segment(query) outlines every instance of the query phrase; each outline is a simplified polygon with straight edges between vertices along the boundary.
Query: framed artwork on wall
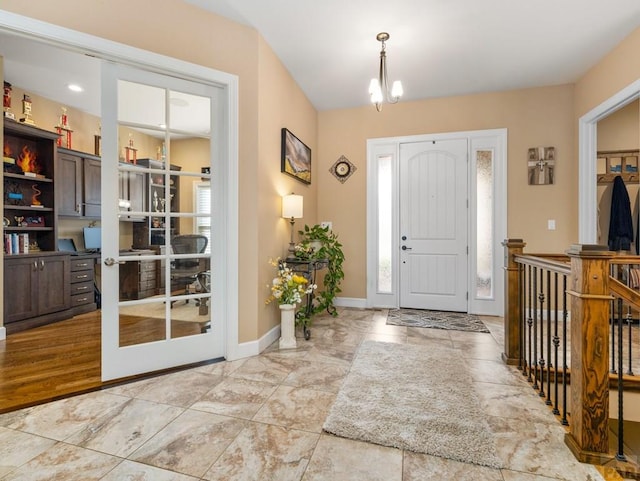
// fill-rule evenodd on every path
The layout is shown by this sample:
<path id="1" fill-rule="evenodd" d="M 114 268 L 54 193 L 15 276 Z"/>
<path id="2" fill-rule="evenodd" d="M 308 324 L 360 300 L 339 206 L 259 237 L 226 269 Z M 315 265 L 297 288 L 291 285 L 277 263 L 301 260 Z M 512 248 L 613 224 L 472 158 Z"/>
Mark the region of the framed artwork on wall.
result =
<path id="1" fill-rule="evenodd" d="M 285 173 L 294 177 L 300 181 L 307 184 L 311 184 L 311 149 L 307 146 L 286 128 L 282 128 L 281 133 L 281 172 Z"/>

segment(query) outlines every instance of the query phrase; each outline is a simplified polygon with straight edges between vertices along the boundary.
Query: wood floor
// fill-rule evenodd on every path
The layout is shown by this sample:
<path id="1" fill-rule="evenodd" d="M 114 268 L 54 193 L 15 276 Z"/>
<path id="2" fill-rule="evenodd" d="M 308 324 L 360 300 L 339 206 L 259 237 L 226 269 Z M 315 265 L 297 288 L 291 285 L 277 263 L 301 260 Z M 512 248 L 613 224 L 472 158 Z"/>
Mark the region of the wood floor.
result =
<path id="1" fill-rule="evenodd" d="M 108 384 L 101 381 L 101 315 L 99 310 L 49 325 L 8 335 L 6 340 L 0 342 L 0 413 L 2 413 L 80 393 L 98 389 Z M 123 325 L 122 331 L 128 333 L 129 339 L 121 339 L 122 346 L 134 343 L 131 338 L 138 338 L 140 343 L 149 340 L 147 336 L 155 331 L 149 327 L 153 325 L 150 319 L 143 319 L 130 316 Z M 200 332 L 200 326 L 193 323 L 180 323 L 172 328 L 174 336 L 196 334 Z M 151 334 L 152 338 L 157 338 L 157 334 Z"/>

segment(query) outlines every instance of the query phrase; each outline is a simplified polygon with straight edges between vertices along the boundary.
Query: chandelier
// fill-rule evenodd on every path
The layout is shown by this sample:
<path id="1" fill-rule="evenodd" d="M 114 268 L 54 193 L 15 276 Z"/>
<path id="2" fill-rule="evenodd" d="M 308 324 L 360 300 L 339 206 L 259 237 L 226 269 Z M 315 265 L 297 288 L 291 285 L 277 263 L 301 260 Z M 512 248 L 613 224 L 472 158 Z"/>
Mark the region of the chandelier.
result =
<path id="1" fill-rule="evenodd" d="M 370 81 L 369 92 L 371 101 L 375 106 L 378 112 L 382 111 L 382 104 L 385 100 L 388 103 L 397 103 L 400 98 L 403 94 L 403 90 L 401 82 L 397 80 L 393 82 L 391 89 L 389 89 L 387 72 L 386 57 L 386 41 L 391 37 L 387 32 L 381 32 L 375 38 L 382 43 L 382 47 L 380 54 L 379 75 L 378 79 L 374 78 Z"/>

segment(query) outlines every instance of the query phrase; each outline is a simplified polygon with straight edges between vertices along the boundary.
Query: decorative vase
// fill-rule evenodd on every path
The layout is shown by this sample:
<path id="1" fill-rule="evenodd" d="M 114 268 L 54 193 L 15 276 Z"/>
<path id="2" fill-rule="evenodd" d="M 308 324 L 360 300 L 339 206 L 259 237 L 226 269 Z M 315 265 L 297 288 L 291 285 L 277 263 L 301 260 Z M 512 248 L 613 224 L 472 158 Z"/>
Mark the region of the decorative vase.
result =
<path id="1" fill-rule="evenodd" d="M 296 348 L 297 344 L 295 334 L 295 304 L 281 304 L 279 307 L 281 311 L 281 336 L 279 340 L 279 349 L 289 349 Z"/>

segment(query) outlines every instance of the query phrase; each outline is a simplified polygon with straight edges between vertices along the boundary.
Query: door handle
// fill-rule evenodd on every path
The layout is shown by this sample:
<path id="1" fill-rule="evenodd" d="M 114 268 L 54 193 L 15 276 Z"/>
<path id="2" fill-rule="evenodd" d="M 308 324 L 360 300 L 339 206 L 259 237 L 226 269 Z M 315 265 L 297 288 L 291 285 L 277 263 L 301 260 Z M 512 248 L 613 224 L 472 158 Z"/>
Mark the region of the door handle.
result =
<path id="1" fill-rule="evenodd" d="M 112 266 L 116 264 L 124 264 L 127 262 L 121 261 L 116 261 L 114 258 L 110 257 L 109 257 L 104 260 L 104 264 L 107 266 Z"/>
<path id="2" fill-rule="evenodd" d="M 412 250 L 412 248 L 408 247 L 404 245 L 401 247 L 403 251 L 410 250 Z"/>

